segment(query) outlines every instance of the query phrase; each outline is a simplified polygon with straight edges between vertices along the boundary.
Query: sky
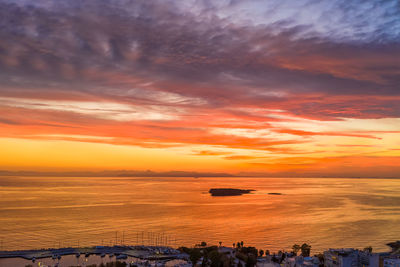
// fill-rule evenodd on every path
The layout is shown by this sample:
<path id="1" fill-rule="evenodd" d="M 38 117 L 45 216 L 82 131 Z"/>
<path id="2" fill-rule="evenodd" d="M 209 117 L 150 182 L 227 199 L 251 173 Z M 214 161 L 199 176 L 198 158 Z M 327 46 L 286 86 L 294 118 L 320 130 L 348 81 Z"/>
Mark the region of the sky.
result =
<path id="1" fill-rule="evenodd" d="M 234 173 L 288 174 L 321 176 L 398 177 L 400 173 L 400 3 L 396 0 L 337 0 L 327 1 L 305 0 L 107 0 L 0 0 L 0 169 L 49 171 L 96 170 L 212 171 Z"/>

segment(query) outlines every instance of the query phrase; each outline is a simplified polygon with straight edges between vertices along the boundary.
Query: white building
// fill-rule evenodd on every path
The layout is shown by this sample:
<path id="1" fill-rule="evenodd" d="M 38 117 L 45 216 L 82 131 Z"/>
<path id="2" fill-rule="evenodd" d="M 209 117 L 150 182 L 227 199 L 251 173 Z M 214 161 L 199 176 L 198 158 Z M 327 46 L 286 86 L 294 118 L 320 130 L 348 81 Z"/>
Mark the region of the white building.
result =
<path id="1" fill-rule="evenodd" d="M 285 267 L 318 267 L 320 263 L 317 257 L 309 257 L 297 256 L 295 257 L 286 257 L 282 263 L 282 266 Z"/>
<path id="2" fill-rule="evenodd" d="M 327 267 L 379 267 L 379 254 L 366 252 L 367 251 L 362 251 L 349 248 L 350 249 L 330 249 L 324 252 L 324 265 Z"/>

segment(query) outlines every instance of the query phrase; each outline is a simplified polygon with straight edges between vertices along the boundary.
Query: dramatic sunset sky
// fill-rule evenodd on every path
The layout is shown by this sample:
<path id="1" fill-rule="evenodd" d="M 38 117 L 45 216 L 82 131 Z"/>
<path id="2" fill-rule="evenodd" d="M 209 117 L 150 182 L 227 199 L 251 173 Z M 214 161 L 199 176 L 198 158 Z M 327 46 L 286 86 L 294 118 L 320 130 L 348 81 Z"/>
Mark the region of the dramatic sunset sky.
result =
<path id="1" fill-rule="evenodd" d="M 400 175 L 400 3 L 396 0 L 336 0 L 328 1 L 306 0 L 100 0 L 0 0 L 0 170 L 66 171 L 79 170 L 144 170 L 165 171 L 174 170 L 207 172 L 248 173 L 368 176 L 391 177 Z"/>

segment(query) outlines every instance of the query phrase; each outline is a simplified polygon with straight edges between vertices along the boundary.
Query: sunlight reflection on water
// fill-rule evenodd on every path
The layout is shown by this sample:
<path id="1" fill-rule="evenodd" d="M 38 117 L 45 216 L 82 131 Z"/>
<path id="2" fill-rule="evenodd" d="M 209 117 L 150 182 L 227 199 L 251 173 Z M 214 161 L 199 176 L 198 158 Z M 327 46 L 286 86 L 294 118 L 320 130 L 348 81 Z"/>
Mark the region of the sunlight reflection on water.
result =
<path id="1" fill-rule="evenodd" d="M 220 240 L 226 245 L 243 240 L 247 244 L 268 250 L 288 249 L 295 243 L 309 242 L 318 251 L 331 247 L 364 247 L 369 244 L 378 250 L 386 250 L 385 243 L 400 239 L 400 180 L 357 179 L 275 178 L 112 178 L 10 177 L 0 177 L 0 229 L 3 249 L 23 249 L 65 246 L 82 246 L 121 243 L 123 238 L 125 244 L 153 244 L 157 237 L 172 246 L 185 245 L 189 246 L 204 240 L 215 244 Z M 252 194 L 230 197 L 211 197 L 208 193 L 209 188 L 227 187 L 258 190 Z M 268 195 L 272 192 L 282 193 L 282 195 Z"/>

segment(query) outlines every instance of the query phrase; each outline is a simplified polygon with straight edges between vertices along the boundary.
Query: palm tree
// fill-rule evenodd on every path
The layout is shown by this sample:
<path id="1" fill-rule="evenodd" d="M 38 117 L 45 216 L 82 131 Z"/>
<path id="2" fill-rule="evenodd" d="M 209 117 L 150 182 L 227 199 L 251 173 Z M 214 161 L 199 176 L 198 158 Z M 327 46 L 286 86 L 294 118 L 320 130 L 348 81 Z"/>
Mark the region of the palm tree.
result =
<path id="1" fill-rule="evenodd" d="M 296 256 L 298 252 L 301 248 L 298 244 L 295 244 L 292 246 L 293 252 Z"/>
<path id="2" fill-rule="evenodd" d="M 365 246 L 364 251 L 367 252 L 372 253 L 373 248 L 370 246 L 366 247 Z"/>
<path id="3" fill-rule="evenodd" d="M 197 263 L 197 261 L 201 258 L 201 254 L 200 249 L 196 248 L 195 248 L 191 250 L 189 255 L 190 259 L 191 263 L 192 261 L 192 266 L 194 267 Z"/>
<path id="4" fill-rule="evenodd" d="M 263 257 L 264 253 L 265 252 L 261 249 L 260 248 L 259 253 L 260 257 Z"/>
<path id="5" fill-rule="evenodd" d="M 303 244 L 302 244 L 301 248 L 303 258 L 304 257 L 308 257 L 310 256 L 311 246 L 305 243 Z"/>

